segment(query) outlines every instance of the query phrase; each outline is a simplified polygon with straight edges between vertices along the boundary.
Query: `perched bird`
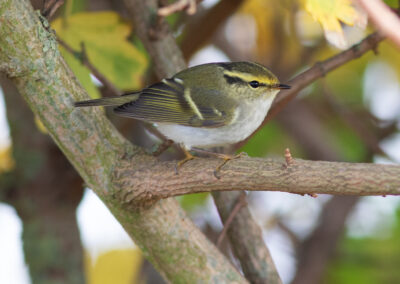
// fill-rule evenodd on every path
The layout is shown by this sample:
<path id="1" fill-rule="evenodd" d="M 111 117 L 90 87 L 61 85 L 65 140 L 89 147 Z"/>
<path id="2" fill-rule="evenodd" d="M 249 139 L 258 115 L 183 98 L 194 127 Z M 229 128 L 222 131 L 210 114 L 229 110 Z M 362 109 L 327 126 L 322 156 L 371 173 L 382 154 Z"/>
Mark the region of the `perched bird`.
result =
<path id="1" fill-rule="evenodd" d="M 263 121 L 275 97 L 280 89 L 287 89 L 291 87 L 280 83 L 275 75 L 265 67 L 259 64 L 250 62 L 228 62 L 224 63 L 211 63 L 195 66 L 184 70 L 167 79 L 149 86 L 137 92 L 132 92 L 116 97 L 105 98 L 75 102 L 75 107 L 100 106 L 114 106 L 114 112 L 119 115 L 153 123 L 163 135 L 181 145 L 186 155 L 185 159 L 179 162 L 178 167 L 194 157 L 188 152 L 195 147 L 202 149 L 236 143 L 245 139 L 253 133 Z M 232 158 L 226 155 L 219 155 L 227 161 Z"/>

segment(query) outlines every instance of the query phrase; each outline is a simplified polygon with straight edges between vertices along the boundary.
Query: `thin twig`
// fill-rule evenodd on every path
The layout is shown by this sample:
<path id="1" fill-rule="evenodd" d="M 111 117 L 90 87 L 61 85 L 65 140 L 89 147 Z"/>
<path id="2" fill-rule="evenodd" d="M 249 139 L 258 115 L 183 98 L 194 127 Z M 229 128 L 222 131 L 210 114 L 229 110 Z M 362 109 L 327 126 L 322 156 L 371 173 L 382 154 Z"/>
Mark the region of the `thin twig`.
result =
<path id="1" fill-rule="evenodd" d="M 227 231 L 229 228 L 233 220 L 238 213 L 241 208 L 247 205 L 246 197 L 246 193 L 244 192 L 242 192 L 237 200 L 237 201 L 231 213 L 226 221 L 224 225 L 224 227 L 219 236 L 217 242 L 217 246 L 219 249 L 225 236 Z"/>
<path id="2" fill-rule="evenodd" d="M 108 80 L 90 61 L 87 54 L 85 46 L 83 42 L 81 44 L 81 51 L 76 50 L 71 47 L 71 46 L 61 39 L 57 38 L 58 43 L 79 60 L 80 60 L 83 65 L 87 67 L 90 71 L 103 85 L 111 94 L 117 96 L 121 93 L 115 85 Z"/>
<path id="3" fill-rule="evenodd" d="M 64 4 L 64 0 L 45 0 L 44 3 L 44 5 L 42 13 L 43 16 L 50 20 L 57 10 Z"/>
<path id="4" fill-rule="evenodd" d="M 292 88 L 288 90 L 284 90 L 279 93 L 274 101 L 272 106 L 268 113 L 268 114 L 264 121 L 254 133 L 243 141 L 236 144 L 234 148 L 238 149 L 244 145 L 250 138 L 270 120 L 282 110 L 289 102 L 295 98 L 300 91 L 318 79 L 325 76 L 329 72 L 361 56 L 368 51 L 376 49 L 376 47 L 385 37 L 378 33 L 373 33 L 359 43 L 340 53 L 324 61 L 315 63 L 312 67 L 296 76 L 287 82 Z"/>
<path id="5" fill-rule="evenodd" d="M 163 7 L 159 9 L 157 14 L 162 17 L 165 17 L 177 12 L 185 10 L 188 15 L 192 15 L 196 13 L 197 7 L 197 5 L 196 0 L 177 0 L 177 1 L 170 5 Z"/>

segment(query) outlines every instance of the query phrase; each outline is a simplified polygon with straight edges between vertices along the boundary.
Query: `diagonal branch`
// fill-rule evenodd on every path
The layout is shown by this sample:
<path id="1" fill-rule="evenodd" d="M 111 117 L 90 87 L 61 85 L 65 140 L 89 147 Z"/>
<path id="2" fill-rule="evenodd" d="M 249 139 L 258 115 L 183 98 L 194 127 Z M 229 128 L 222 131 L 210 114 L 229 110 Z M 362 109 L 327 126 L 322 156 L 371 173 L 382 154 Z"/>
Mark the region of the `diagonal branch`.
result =
<path id="1" fill-rule="evenodd" d="M 313 67 L 291 79 L 288 83 L 292 88 L 288 90 L 281 91 L 276 98 L 267 118 L 267 121 L 277 114 L 284 106 L 298 94 L 298 92 L 318 79 L 325 76 L 329 72 L 347 63 L 352 60 L 357 59 L 365 53 L 371 50 L 375 50 L 377 46 L 385 37 L 378 33 L 373 33 L 359 43 L 340 53 L 324 61 L 315 63 Z"/>
<path id="2" fill-rule="evenodd" d="M 224 228 L 218 240 L 218 243 L 226 230 L 227 230 L 230 243 L 233 251 L 240 261 L 241 266 L 244 273 L 251 283 L 260 284 L 264 283 L 275 284 L 280 284 L 282 283 L 268 249 L 265 245 L 262 234 L 262 230 L 253 219 L 249 209 L 246 205 L 246 192 L 240 192 L 219 192 L 214 192 L 213 197 L 218 208 L 219 213 L 224 224 Z"/>
<path id="3" fill-rule="evenodd" d="M 115 171 L 121 160 L 128 159 L 139 164 L 157 164 L 156 159 L 146 155 L 140 148 L 133 146 L 118 133 L 100 109 L 75 110 L 72 102 L 89 98 L 58 52 L 55 36 L 46 29 L 47 21 L 34 11 L 28 0 L 6 0 L 0 2 L 0 71 L 6 73 L 12 80 L 34 113 L 38 115 L 54 140 L 89 186 L 99 196 L 150 261 L 156 266 L 165 278 L 172 282 L 190 283 L 203 282 L 226 282 L 229 278 L 231 282 L 246 283 L 244 279 L 227 260 L 205 237 L 180 208 L 174 199 L 163 200 L 149 208 L 140 208 L 129 206 L 121 201 L 128 188 L 114 179 Z M 153 172 L 153 177 L 159 175 Z"/>
<path id="4" fill-rule="evenodd" d="M 361 56 L 365 53 L 371 50 L 375 51 L 377 45 L 386 38 L 378 33 L 373 33 L 359 43 L 340 53 L 321 62 L 317 62 L 310 68 L 296 76 L 287 82 L 291 87 L 291 89 L 280 91 L 273 103 L 269 112 L 263 123 L 260 126 L 253 134 L 245 140 L 236 144 L 236 150 L 242 146 L 260 129 L 286 106 L 289 102 L 295 98 L 300 91 L 318 79 L 325 76 L 329 72 Z"/>

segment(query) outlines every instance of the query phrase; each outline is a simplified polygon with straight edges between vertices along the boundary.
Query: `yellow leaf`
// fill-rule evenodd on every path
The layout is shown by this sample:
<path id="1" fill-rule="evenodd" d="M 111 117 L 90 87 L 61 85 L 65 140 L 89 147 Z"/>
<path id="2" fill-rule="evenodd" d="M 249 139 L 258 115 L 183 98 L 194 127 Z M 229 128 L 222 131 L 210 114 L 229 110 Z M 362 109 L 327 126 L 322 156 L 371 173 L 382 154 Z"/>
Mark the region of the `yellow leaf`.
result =
<path id="1" fill-rule="evenodd" d="M 58 36 L 75 50 L 79 51 L 81 48 L 81 43 L 84 43 L 89 60 L 100 72 L 120 89 L 129 90 L 141 88 L 141 77 L 147 67 L 148 61 L 146 55 L 127 40 L 131 30 L 130 26 L 122 21 L 116 12 L 89 12 L 87 13 L 77 13 L 72 15 L 65 19 L 59 18 L 52 22 L 52 28 L 56 30 Z M 72 60 L 69 55 L 66 59 L 69 64 Z"/>
<path id="2" fill-rule="evenodd" d="M 12 147 L 10 146 L 6 146 L 8 147 L 1 148 L 0 151 L 0 173 L 7 172 L 11 170 L 15 167 L 15 162 L 12 155 Z"/>
<path id="3" fill-rule="evenodd" d="M 317 21 L 321 24 L 324 30 L 327 40 L 339 47 L 343 48 L 347 46 L 342 27 L 342 23 L 351 26 L 356 25 L 365 28 L 367 20 L 366 15 L 354 7 L 351 0 L 305 0 L 305 8 L 313 17 Z"/>
<path id="4" fill-rule="evenodd" d="M 124 250 L 112 250 L 99 255 L 96 260 L 93 261 L 87 253 L 86 255 L 85 262 L 87 281 L 88 284 L 111 284 L 115 283 L 122 284 L 128 284 L 137 283 L 138 275 L 139 274 L 143 259 L 140 249 L 126 249 Z"/>
<path id="5" fill-rule="evenodd" d="M 230 34 L 238 38 L 232 45 L 241 53 L 241 50 L 237 48 L 243 45 L 252 47 L 252 51 L 248 49 L 243 52 L 244 56 L 254 61 L 260 62 L 267 66 L 274 64 L 282 49 L 279 43 L 284 42 L 284 56 L 279 57 L 279 61 L 280 66 L 292 65 L 294 60 L 298 60 L 298 52 L 299 46 L 296 38 L 292 36 L 288 36 L 287 30 L 287 23 L 290 21 L 291 13 L 287 8 L 288 4 L 287 1 L 261 0 L 248 0 L 243 2 L 242 6 L 235 15 L 245 15 L 246 17 L 239 19 Z"/>

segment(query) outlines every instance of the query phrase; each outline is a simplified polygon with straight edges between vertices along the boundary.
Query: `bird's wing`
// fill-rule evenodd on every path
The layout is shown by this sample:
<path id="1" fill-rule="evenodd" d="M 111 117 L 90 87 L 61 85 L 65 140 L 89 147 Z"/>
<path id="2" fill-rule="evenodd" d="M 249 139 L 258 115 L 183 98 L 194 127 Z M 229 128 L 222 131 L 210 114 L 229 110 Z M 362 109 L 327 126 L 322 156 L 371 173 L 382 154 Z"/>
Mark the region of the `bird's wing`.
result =
<path id="1" fill-rule="evenodd" d="M 192 89 L 185 87 L 182 80 L 175 78 L 167 79 L 143 89 L 138 99 L 115 108 L 114 112 L 119 115 L 157 123 L 171 123 L 189 126 L 200 127 L 218 127 L 228 124 L 232 118 L 226 111 L 236 103 L 227 97 L 222 96 L 219 92 L 200 88 Z M 217 96 L 210 100 L 211 96 Z"/>

